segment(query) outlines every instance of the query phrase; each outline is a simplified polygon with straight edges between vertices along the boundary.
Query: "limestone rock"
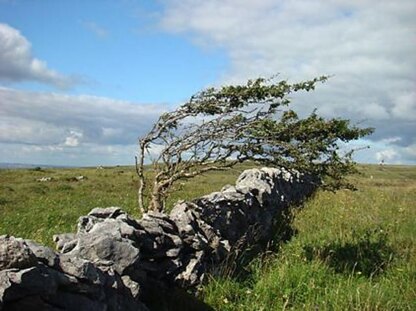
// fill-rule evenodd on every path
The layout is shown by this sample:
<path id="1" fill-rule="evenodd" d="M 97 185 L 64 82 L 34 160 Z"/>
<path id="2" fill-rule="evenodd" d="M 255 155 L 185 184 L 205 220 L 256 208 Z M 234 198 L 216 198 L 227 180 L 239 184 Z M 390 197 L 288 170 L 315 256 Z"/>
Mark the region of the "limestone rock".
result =
<path id="1" fill-rule="evenodd" d="M 72 233 L 65 233 L 63 234 L 58 234 L 53 236 L 53 240 L 56 244 L 56 246 L 57 250 L 63 253 L 65 253 L 71 251 L 76 245 L 76 235 Z"/>
<path id="2" fill-rule="evenodd" d="M 90 263 L 77 259 L 61 258 L 62 270 L 57 270 L 42 264 L 24 269 L 7 269 L 0 271 L 0 310 L 72 310 L 76 311 L 115 310 L 134 310 L 145 311 L 149 310 L 137 298 L 137 284 L 127 282 L 136 286 L 135 297 L 130 289 L 126 287 L 121 279 L 117 279 L 117 275 L 111 275 L 97 269 Z"/>
<path id="3" fill-rule="evenodd" d="M 6 235 L 2 235 L 0 238 L 0 270 L 14 268 L 19 269 L 23 269 L 28 268 L 33 266 L 37 263 L 37 259 L 27 244 L 22 240 L 17 239 L 11 236 Z"/>
<path id="4" fill-rule="evenodd" d="M 53 267 L 57 267 L 59 260 L 58 254 L 50 248 L 42 245 L 30 240 L 22 240 L 25 242 L 36 257 L 38 261 L 43 263 L 48 266 Z"/>
<path id="5" fill-rule="evenodd" d="M 250 169 L 242 173 L 234 186 L 228 185 L 219 191 L 201 197 L 189 202 L 179 201 L 168 214 L 153 212 L 145 213 L 140 220 L 133 219 L 118 207 L 95 208 L 88 215 L 79 217 L 77 234 L 62 234 L 53 236 L 59 253 L 33 242 L 6 236 L 0 236 L 0 309 L 10 310 L 148 310 L 142 302 L 147 293 L 169 288 L 174 285 L 181 288 L 193 290 L 203 282 L 207 273 L 215 273 L 224 261 L 237 256 L 248 248 L 256 249 L 273 237 L 275 223 L 289 206 L 301 202 L 315 191 L 319 182 L 316 178 L 280 168 Z"/>
<path id="6" fill-rule="evenodd" d="M 111 227 L 109 226 L 101 226 L 102 231 L 98 229 L 91 234 L 80 236 L 77 245 L 71 252 L 67 253 L 69 256 L 78 257 L 87 260 L 101 268 L 110 267 L 121 275 L 122 275 L 127 268 L 132 267 L 136 264 L 139 258 L 139 249 L 134 246 L 132 241 L 121 237 L 120 233 L 108 232 L 103 229 Z M 107 222 L 106 224 L 112 224 L 112 222 Z"/>

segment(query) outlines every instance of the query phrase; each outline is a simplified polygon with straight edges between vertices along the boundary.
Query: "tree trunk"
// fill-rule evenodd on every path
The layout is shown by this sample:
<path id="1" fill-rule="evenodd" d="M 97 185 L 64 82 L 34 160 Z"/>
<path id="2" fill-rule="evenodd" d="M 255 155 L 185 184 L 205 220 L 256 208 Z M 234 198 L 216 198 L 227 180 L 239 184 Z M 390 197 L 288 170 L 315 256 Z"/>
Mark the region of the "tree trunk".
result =
<path id="1" fill-rule="evenodd" d="M 144 195 L 145 184 L 144 169 L 144 143 L 140 141 L 139 163 L 137 157 L 135 158 L 136 166 L 136 171 L 138 175 L 139 179 L 138 198 L 138 203 L 139 209 L 142 215 L 145 211 L 146 211 L 144 205 L 143 199 Z"/>
<path id="2" fill-rule="evenodd" d="M 149 210 L 161 212 L 163 212 L 164 206 L 163 206 L 161 190 L 159 186 L 160 185 L 154 185 L 154 187 L 151 195 L 151 199 L 149 207 Z"/>

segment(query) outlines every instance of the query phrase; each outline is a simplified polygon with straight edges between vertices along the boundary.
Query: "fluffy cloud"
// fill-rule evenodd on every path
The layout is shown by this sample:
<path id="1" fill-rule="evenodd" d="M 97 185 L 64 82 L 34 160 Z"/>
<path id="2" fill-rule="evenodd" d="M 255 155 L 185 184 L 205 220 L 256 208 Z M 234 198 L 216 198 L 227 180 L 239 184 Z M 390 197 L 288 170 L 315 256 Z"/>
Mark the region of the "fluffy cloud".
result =
<path id="1" fill-rule="evenodd" d="M 394 160 L 398 155 L 398 153 L 393 149 L 386 149 L 378 152 L 376 152 L 376 156 L 377 160 L 382 161 L 390 162 Z"/>
<path id="2" fill-rule="evenodd" d="M 416 152 L 416 144 L 415 144 L 404 147 L 396 145 L 392 145 L 382 146 L 382 148 L 375 148 L 376 150 L 375 155 L 378 162 L 384 160 L 385 163 L 390 164 L 415 164 Z"/>
<path id="3" fill-rule="evenodd" d="M 40 82 L 52 85 L 56 87 L 65 89 L 72 86 L 78 80 L 74 77 L 67 77 L 49 68 L 45 62 L 33 57 L 31 53 L 31 44 L 19 31 L 5 24 L 0 23 L 0 81 L 9 82 L 34 81 Z"/>
<path id="4" fill-rule="evenodd" d="M 160 26 L 166 31 L 189 36 L 195 43 L 203 47 L 219 47 L 228 53 L 231 63 L 228 71 L 219 83 L 240 82 L 253 77 L 270 76 L 281 72 L 280 78 L 294 80 L 307 79 L 324 74 L 334 75 L 327 84 L 317 89 L 314 93 L 299 96 L 294 103 L 296 109 L 306 114 L 318 107 L 318 112 L 328 117 L 343 117 L 365 126 L 374 126 L 376 130 L 369 143 L 376 144 L 389 137 L 399 137 L 399 140 L 385 144 L 386 150 L 394 150 L 394 156 L 416 164 L 416 158 L 404 149 L 415 145 L 416 117 L 416 94 L 414 90 L 416 79 L 416 21 L 414 17 L 416 2 L 412 0 L 393 1 L 381 0 L 344 1 L 340 0 L 306 0 L 284 1 L 217 0 L 213 1 L 191 0 L 166 0 L 164 13 L 160 17 Z M 377 151 L 373 150 L 372 161 L 378 160 Z"/>
<path id="5" fill-rule="evenodd" d="M 77 165 L 81 163 L 93 165 L 99 163 L 105 164 L 132 163 L 134 158 L 137 138 L 147 132 L 158 116 L 166 109 L 162 105 L 138 104 L 99 97 L 82 95 L 74 96 L 50 93 L 29 92 L 0 87 L 0 162 L 15 162 L 65 164 Z"/>
<path id="6" fill-rule="evenodd" d="M 66 138 L 64 144 L 66 146 L 73 147 L 78 147 L 83 136 L 83 133 L 75 131 L 70 131 L 69 137 L 68 135 Z"/>

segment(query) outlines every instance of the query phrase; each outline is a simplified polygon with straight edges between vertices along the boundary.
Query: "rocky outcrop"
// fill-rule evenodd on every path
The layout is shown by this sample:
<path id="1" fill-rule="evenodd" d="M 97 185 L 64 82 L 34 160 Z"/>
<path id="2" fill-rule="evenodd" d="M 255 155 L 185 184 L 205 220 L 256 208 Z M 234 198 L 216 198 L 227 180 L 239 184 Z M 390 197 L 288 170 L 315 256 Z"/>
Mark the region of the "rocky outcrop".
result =
<path id="1" fill-rule="evenodd" d="M 174 286 L 191 289 L 202 283 L 206 274 L 211 273 L 232 254 L 244 251 L 245 246 L 263 244 L 271 239 L 278 215 L 292 204 L 298 204 L 316 190 L 318 182 L 312 177 L 280 169 L 263 168 L 247 170 L 238 178 L 235 186 L 228 186 L 219 191 L 189 202 L 178 202 L 168 214 L 152 212 L 144 214 L 140 220 L 133 219 L 117 207 L 93 209 L 89 214 L 79 218 L 77 234 L 61 234 L 54 237 L 59 253 L 30 241 L 4 236 L 0 237 L 0 309 L 13 310 L 148 310 L 142 302 L 154 287 L 167 288 Z"/>
<path id="2" fill-rule="evenodd" d="M 0 255 L 3 264 L 6 260 L 9 264 L 0 271 L 0 309 L 7 310 L 142 310 L 149 310 L 132 293 L 131 283 L 126 286 L 120 275 L 109 270 L 103 271 L 90 262 L 83 259 L 63 254 L 58 254 L 49 248 L 37 244 L 33 242 L 6 236 L 0 236 Z"/>

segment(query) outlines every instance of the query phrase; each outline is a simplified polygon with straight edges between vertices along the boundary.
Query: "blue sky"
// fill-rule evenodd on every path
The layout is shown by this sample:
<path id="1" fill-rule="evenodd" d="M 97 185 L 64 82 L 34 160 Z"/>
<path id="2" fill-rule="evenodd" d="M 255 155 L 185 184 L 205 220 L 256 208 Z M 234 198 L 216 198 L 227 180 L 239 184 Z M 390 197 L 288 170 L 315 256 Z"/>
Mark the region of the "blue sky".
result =
<path id="1" fill-rule="evenodd" d="M 376 127 L 376 133 L 366 140 L 353 143 L 350 147 L 359 147 L 369 144 L 371 148 L 357 154 L 357 161 L 376 163 L 382 159 L 389 163 L 416 164 L 416 38 L 416 3 L 411 0 L 391 1 L 377 0 L 297 0 L 291 1 L 269 0 L 253 0 L 70 1 L 42 1 L 0 0 L 0 162 L 39 163 L 61 165 L 133 164 L 137 137 L 146 132 L 160 113 L 175 107 L 199 90 L 208 86 L 243 82 L 247 79 L 279 73 L 282 78 L 296 81 L 326 74 L 333 75 L 330 81 L 312 94 L 298 96 L 294 101 L 294 109 L 305 114 L 316 108 L 323 116 L 349 118 L 354 123 Z"/>
<path id="2" fill-rule="evenodd" d="M 227 59 L 220 49 L 200 49 L 185 38 L 161 31 L 153 22 L 156 14 L 160 8 L 151 1 L 139 1 L 135 2 L 123 1 L 13 1 L 3 3 L 0 10 L 0 21 L 17 29 L 31 42 L 33 55 L 40 59 L 47 61 L 49 67 L 65 75 L 72 75 L 79 80 L 79 84 L 65 93 L 72 94 L 88 94 L 141 102 L 163 102 L 170 103 L 185 100 L 188 96 L 207 84 L 216 80 L 226 66 Z M 54 90 L 48 85 L 26 82 L 15 87 L 34 90 Z"/>

